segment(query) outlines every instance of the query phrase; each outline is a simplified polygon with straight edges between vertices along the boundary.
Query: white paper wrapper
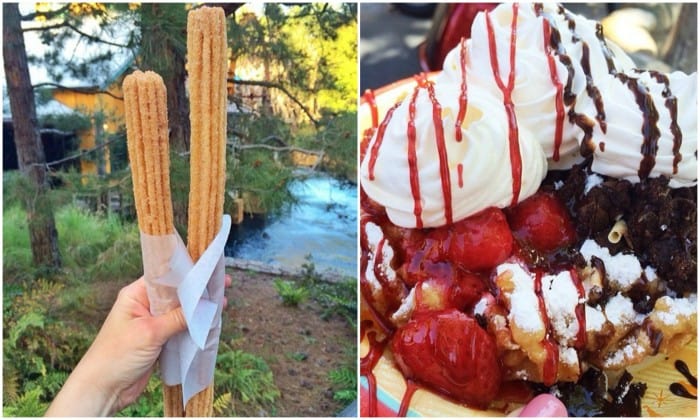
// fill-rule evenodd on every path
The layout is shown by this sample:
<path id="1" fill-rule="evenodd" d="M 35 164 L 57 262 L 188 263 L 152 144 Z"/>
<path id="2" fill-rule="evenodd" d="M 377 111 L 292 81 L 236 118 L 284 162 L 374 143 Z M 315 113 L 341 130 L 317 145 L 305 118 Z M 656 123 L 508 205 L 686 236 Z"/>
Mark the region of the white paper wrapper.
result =
<path id="1" fill-rule="evenodd" d="M 222 227 L 196 264 L 192 263 L 184 243 L 177 233 L 169 235 L 155 236 L 141 233 L 141 243 L 145 280 L 152 314 L 157 315 L 167 312 L 176 307 L 181 305 L 188 326 L 188 330 L 170 339 L 164 347 L 160 357 L 162 381 L 169 386 L 183 384 L 183 407 L 191 397 L 212 383 L 221 328 L 221 315 L 223 303 L 225 266 L 224 261 L 224 248 L 231 226 L 230 216 L 223 215 Z"/>

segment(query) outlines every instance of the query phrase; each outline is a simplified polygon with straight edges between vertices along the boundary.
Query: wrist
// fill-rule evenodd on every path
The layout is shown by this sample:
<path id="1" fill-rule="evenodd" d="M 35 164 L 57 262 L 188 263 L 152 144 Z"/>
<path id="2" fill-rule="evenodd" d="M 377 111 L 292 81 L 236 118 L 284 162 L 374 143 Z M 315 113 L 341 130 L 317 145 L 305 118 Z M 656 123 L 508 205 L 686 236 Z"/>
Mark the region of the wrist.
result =
<path id="1" fill-rule="evenodd" d="M 100 372 L 93 372 L 91 366 L 95 364 L 86 363 L 85 359 L 90 356 L 88 352 L 71 374 L 52 403 L 45 416 L 96 417 L 111 416 L 118 407 L 118 393 L 107 386 L 103 383 Z"/>

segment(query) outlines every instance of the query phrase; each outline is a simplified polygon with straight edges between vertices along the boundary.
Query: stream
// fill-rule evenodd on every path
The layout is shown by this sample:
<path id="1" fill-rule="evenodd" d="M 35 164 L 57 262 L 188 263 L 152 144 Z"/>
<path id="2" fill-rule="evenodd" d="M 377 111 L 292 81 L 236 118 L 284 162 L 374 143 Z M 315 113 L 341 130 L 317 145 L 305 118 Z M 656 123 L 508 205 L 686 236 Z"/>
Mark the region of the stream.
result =
<path id="1" fill-rule="evenodd" d="M 290 188 L 299 202 L 288 211 L 277 217 L 251 217 L 247 215 L 241 225 L 233 225 L 225 250 L 225 256 L 258 261 L 291 269 L 298 269 L 307 261 L 305 257 L 309 254 L 317 272 L 335 271 L 340 274 L 355 277 L 357 272 L 357 187 L 353 184 L 343 183 L 325 175 L 321 175 L 294 182 Z"/>

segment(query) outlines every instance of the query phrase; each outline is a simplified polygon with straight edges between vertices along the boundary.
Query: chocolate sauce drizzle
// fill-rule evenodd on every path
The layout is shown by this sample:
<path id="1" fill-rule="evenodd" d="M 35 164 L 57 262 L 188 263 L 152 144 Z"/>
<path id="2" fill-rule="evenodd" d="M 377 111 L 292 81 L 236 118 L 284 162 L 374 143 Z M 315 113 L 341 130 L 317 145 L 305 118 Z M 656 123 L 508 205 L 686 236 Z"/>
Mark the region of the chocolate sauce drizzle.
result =
<path id="1" fill-rule="evenodd" d="M 678 372 L 682 374 L 686 379 L 691 386 L 694 387 L 697 393 L 697 377 L 692 374 L 689 369 L 686 363 L 680 360 L 675 360 L 674 366 Z M 697 399 L 697 395 L 690 392 L 686 388 L 682 383 L 674 382 L 669 386 L 669 390 L 675 395 L 685 398 L 692 399 Z"/>
<path id="2" fill-rule="evenodd" d="M 603 133 L 607 132 L 606 115 L 602 96 L 592 77 L 590 57 L 590 46 L 575 32 L 576 26 L 575 18 L 561 4 L 557 9 L 559 14 L 564 18 L 571 33 L 572 42 L 581 44 L 582 50 L 581 65 L 586 81 L 586 92 L 594 104 L 596 111 L 595 121 L 584 115 L 575 112 L 575 96 L 571 90 L 574 70 L 569 57 L 562 46 L 561 35 L 552 16 L 544 12 L 542 3 L 535 3 L 534 9 L 537 16 L 542 16 L 549 25 L 550 48 L 555 51 L 560 61 L 567 69 L 569 75 L 563 93 L 564 102 L 569 108 L 569 120 L 581 128 L 584 134 L 581 144 L 581 154 L 585 157 L 590 156 L 595 150 L 595 144 L 592 140 L 593 131 L 596 121 Z M 608 73 L 620 79 L 632 92 L 643 115 L 643 121 L 641 129 L 643 140 L 641 147 L 642 158 L 638 172 L 640 179 L 648 178 L 655 165 L 660 133 L 658 126 L 658 113 L 647 88 L 642 82 L 618 72 L 614 60 L 614 55 L 606 42 L 601 24 L 597 22 L 595 33 L 601 52 L 605 59 Z M 673 138 L 673 174 L 677 174 L 679 162 L 683 159 L 679 149 L 682 144 L 682 133 L 677 122 L 677 99 L 671 91 L 668 76 L 655 71 L 648 71 L 648 74 L 664 87 L 662 94 L 671 119 L 670 128 Z M 603 143 L 599 142 L 599 147 L 603 152 Z M 644 71 L 634 70 L 639 73 Z"/>
<path id="3" fill-rule="evenodd" d="M 682 160 L 682 156 L 680 152 L 680 148 L 682 144 L 683 138 L 681 130 L 677 123 L 677 98 L 671 91 L 668 76 L 657 71 L 651 70 L 644 71 L 636 69 L 637 74 L 645 72 L 655 79 L 659 83 L 664 85 L 664 90 L 662 91 L 662 95 L 665 100 L 665 105 L 669 112 L 671 118 L 671 122 L 669 127 L 673 137 L 673 146 L 672 150 L 674 155 L 673 164 L 673 174 L 676 174 L 678 169 L 678 163 Z"/>
<path id="4" fill-rule="evenodd" d="M 658 141 L 660 137 L 660 132 L 658 128 L 658 122 L 659 116 L 651 96 L 647 87 L 637 79 L 628 76 L 619 72 L 616 76 L 621 82 L 627 86 L 634 95 L 636 103 L 643 115 L 643 123 L 642 127 L 643 141 L 641 147 L 642 158 L 638 172 L 640 180 L 648 178 L 656 162 L 655 158 L 658 151 Z"/>

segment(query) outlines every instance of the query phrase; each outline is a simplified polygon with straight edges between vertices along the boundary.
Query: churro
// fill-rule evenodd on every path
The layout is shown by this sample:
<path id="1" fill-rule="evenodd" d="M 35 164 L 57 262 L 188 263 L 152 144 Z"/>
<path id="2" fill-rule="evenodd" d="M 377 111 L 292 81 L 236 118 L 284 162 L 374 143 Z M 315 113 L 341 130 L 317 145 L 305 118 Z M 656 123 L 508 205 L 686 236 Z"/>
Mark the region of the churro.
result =
<path id="1" fill-rule="evenodd" d="M 164 235 L 174 233 L 173 212 L 170 189 L 169 162 L 169 144 L 167 122 L 166 90 L 162 79 L 157 73 L 136 71 L 125 78 L 123 84 L 128 152 L 131 165 L 135 203 L 139 228 L 143 233 L 151 235 Z"/>
<path id="2" fill-rule="evenodd" d="M 190 98 L 191 145 L 190 164 L 190 191 L 188 213 L 188 250 L 193 261 L 197 261 L 221 228 L 225 182 L 226 103 L 227 48 L 225 15 L 222 8 L 202 7 L 191 11 L 188 16 L 187 41 Z M 186 406 L 186 416 L 202 417 L 213 415 L 213 383 L 192 398 Z"/>
<path id="3" fill-rule="evenodd" d="M 131 164 L 136 211 L 140 230 L 148 235 L 164 235 L 174 233 L 173 212 L 170 194 L 169 165 L 169 146 L 166 101 L 166 89 L 161 77 L 157 73 L 136 71 L 125 78 L 123 85 L 127 134 L 128 151 Z M 171 387 L 164 384 L 164 404 L 166 416 L 183 415 L 181 385 Z"/>

